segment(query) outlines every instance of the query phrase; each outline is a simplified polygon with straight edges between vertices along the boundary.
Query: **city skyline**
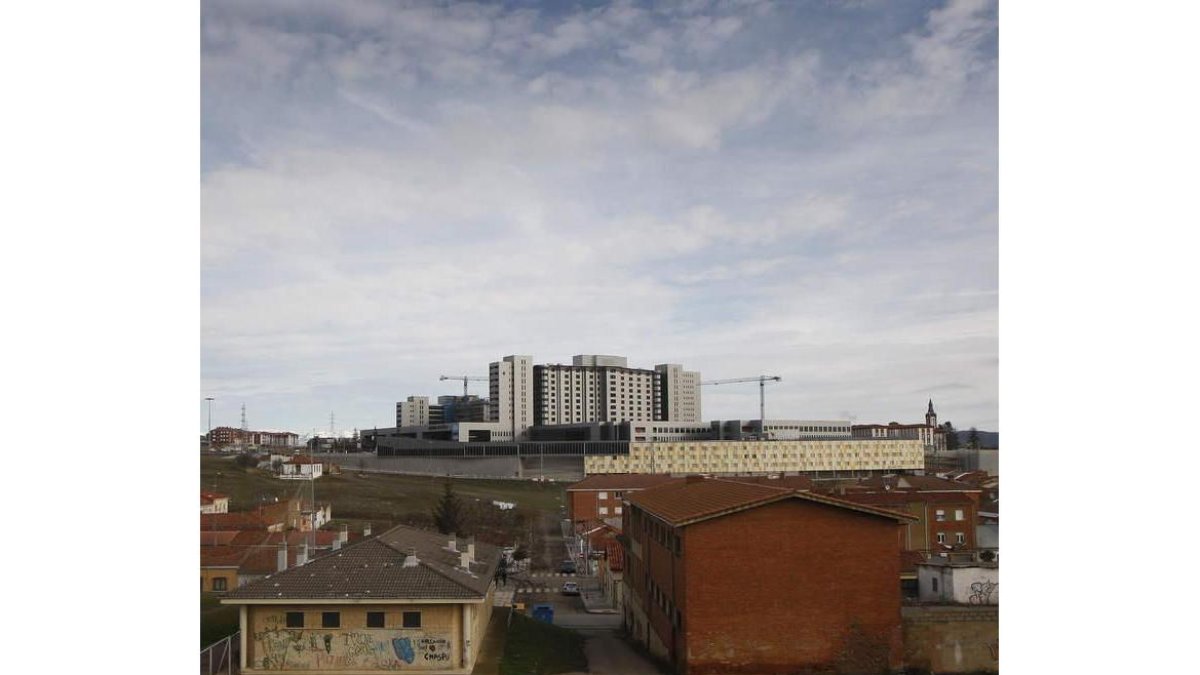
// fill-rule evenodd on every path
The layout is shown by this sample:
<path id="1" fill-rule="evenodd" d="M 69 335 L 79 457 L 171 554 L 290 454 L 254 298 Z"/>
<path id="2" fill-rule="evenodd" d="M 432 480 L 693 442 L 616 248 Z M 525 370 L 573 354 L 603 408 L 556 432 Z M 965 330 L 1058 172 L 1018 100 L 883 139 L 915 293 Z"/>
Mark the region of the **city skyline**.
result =
<path id="1" fill-rule="evenodd" d="M 507 354 L 531 354 L 536 363 L 565 363 L 580 353 L 621 354 L 636 368 L 676 362 L 708 379 L 779 375 L 767 391 L 767 418 L 854 419 L 857 423 L 919 421 L 931 397 L 942 421 L 998 432 L 997 32 L 995 3 L 819 3 L 693 2 L 661 10 L 630 2 L 571 9 L 528 2 L 486 6 L 360 3 L 228 3 L 202 4 L 202 391 L 198 394 L 201 434 L 207 425 L 206 396 L 213 396 L 213 426 L 238 426 L 244 402 L 250 428 L 327 431 L 331 410 L 339 430 L 385 426 L 405 397 L 461 393 L 461 381 L 437 381 L 440 374 L 486 376 L 488 364 Z M 704 387 L 705 419 L 758 418 L 758 386 Z"/>

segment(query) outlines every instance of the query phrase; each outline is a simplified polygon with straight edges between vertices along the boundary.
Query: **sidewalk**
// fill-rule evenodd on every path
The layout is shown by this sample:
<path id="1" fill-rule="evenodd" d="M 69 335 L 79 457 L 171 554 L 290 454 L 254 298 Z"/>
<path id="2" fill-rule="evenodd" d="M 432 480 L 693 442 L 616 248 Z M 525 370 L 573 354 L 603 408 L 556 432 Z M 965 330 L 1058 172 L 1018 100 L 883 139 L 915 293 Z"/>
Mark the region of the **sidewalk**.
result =
<path id="1" fill-rule="evenodd" d="M 616 614 L 617 610 L 610 604 L 606 596 L 598 589 L 591 589 L 581 590 L 581 597 L 585 610 L 590 613 L 597 614 Z"/>

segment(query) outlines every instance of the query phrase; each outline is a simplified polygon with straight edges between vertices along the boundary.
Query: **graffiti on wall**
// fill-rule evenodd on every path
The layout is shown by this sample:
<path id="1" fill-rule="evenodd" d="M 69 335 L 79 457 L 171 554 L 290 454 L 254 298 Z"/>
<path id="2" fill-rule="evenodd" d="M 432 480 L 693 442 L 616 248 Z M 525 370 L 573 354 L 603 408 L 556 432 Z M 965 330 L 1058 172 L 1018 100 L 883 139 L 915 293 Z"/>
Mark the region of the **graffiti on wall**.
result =
<path id="1" fill-rule="evenodd" d="M 998 582 L 986 581 L 971 583 L 971 594 L 968 599 L 970 604 L 975 605 L 998 604 Z"/>
<path id="2" fill-rule="evenodd" d="M 323 630 L 288 629 L 276 617 L 270 617 L 264 624 L 264 629 L 253 633 L 254 655 L 254 666 L 267 670 L 398 670 L 446 667 L 451 664 L 451 641 L 447 635 L 426 634 L 415 631 L 400 631 L 376 629 L 337 631 Z"/>

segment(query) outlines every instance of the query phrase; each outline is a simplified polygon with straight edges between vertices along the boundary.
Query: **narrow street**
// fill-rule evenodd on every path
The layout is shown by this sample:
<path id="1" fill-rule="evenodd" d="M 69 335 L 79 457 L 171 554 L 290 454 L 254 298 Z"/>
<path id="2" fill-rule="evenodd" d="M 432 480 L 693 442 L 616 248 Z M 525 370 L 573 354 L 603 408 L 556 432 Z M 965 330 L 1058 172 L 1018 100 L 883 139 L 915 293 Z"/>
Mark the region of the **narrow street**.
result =
<path id="1" fill-rule="evenodd" d="M 514 590 L 513 603 L 524 603 L 526 613 L 531 613 L 534 605 L 549 605 L 553 610 L 553 625 L 578 631 L 584 638 L 590 673 L 604 675 L 659 675 L 660 670 L 636 651 L 621 637 L 622 617 L 614 611 L 589 612 L 580 596 L 562 595 L 562 585 L 569 581 L 577 583 L 582 592 L 599 596 L 599 584 L 595 577 L 585 574 L 564 574 L 558 571 L 563 560 L 574 559 L 582 572 L 586 562 L 578 558 L 578 544 L 571 535 L 569 523 L 549 513 L 543 520 L 542 549 L 533 570 L 509 576 L 509 587 Z"/>

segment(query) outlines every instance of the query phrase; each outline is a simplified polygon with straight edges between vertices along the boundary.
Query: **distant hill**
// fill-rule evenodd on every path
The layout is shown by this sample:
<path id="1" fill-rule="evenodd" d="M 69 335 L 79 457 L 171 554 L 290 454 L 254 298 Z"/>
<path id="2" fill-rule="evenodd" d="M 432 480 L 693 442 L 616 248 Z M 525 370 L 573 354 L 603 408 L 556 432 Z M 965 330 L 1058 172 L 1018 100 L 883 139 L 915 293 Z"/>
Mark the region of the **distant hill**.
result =
<path id="1" fill-rule="evenodd" d="M 980 449 L 999 449 L 999 432 L 989 432 L 981 430 L 977 430 L 980 442 Z M 965 449 L 968 445 L 968 441 L 970 434 L 970 430 L 956 430 L 960 447 Z"/>

